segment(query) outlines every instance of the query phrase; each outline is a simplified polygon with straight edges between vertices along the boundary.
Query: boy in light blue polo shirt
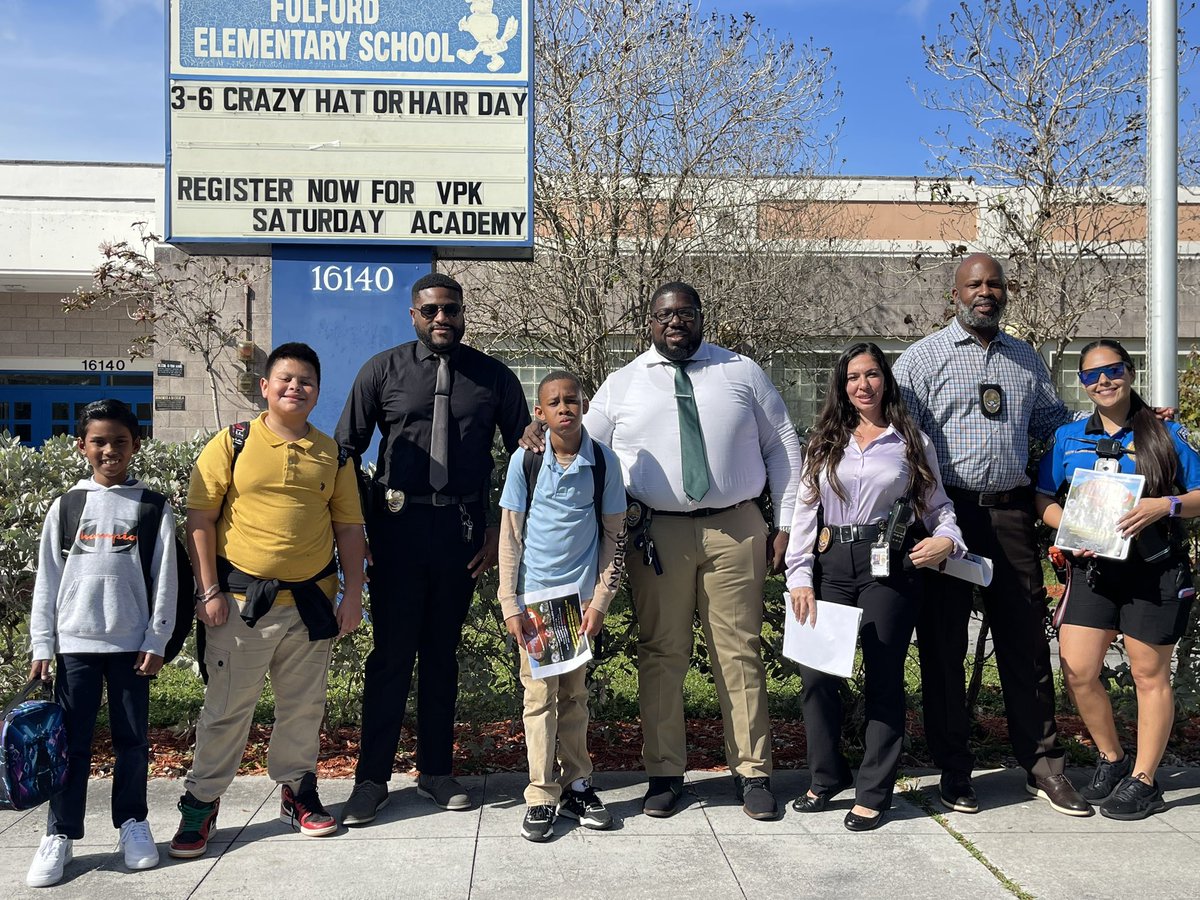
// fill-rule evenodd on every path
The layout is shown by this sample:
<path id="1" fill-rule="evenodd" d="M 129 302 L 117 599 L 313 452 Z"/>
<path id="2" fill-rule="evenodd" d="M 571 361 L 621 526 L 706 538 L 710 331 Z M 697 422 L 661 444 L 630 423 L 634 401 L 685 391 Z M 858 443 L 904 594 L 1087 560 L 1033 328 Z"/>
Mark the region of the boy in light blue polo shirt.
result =
<path id="1" fill-rule="evenodd" d="M 531 675 L 527 645 L 530 623 L 516 600 L 517 594 L 564 585 L 578 585 L 585 605 L 580 632 L 592 637 L 599 633 L 608 607 L 619 585 L 623 562 L 625 495 L 619 460 L 609 448 L 591 439 L 581 425 L 589 404 L 576 375 L 556 370 L 542 379 L 533 413 L 547 425 L 549 440 L 544 458 L 531 461 L 538 467 L 529 509 L 526 451 L 520 448 L 511 458 L 501 502 L 500 579 L 499 597 L 507 629 L 521 648 L 521 678 L 524 689 L 524 720 L 530 775 L 522 833 L 531 842 L 552 838 L 555 812 L 596 830 L 611 827 L 612 818 L 590 784 L 592 766 L 586 743 L 588 722 L 586 665 L 556 676 L 534 679 Z M 602 455 L 604 474 L 601 496 L 597 498 L 597 461 Z"/>

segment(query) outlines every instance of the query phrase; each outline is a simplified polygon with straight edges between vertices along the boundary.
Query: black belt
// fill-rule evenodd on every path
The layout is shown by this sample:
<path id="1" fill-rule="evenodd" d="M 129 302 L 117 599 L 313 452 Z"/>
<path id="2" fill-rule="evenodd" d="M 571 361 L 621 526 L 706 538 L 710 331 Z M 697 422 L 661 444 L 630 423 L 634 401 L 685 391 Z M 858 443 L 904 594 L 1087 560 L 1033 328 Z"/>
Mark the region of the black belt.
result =
<path id="1" fill-rule="evenodd" d="M 436 493 L 425 495 L 406 494 L 406 502 L 437 507 L 452 506 L 474 503 L 479 501 L 484 497 L 480 491 L 471 494 L 460 496 L 453 496 Z"/>
<path id="2" fill-rule="evenodd" d="M 878 523 L 868 524 L 835 525 L 825 526 L 829 531 L 830 543 L 852 543 L 866 541 L 875 541 L 881 532 L 883 526 Z"/>
<path id="3" fill-rule="evenodd" d="M 751 501 L 746 500 L 725 508 L 703 508 L 687 511 L 673 511 L 653 509 L 652 516 L 699 518 L 707 517 L 730 511 L 738 508 Z"/>
<path id="4" fill-rule="evenodd" d="M 952 487 L 947 487 L 946 492 L 955 503 L 965 502 L 984 508 L 1002 508 L 1026 505 L 1032 497 L 1032 487 L 1024 486 L 1001 492 L 981 492 Z"/>

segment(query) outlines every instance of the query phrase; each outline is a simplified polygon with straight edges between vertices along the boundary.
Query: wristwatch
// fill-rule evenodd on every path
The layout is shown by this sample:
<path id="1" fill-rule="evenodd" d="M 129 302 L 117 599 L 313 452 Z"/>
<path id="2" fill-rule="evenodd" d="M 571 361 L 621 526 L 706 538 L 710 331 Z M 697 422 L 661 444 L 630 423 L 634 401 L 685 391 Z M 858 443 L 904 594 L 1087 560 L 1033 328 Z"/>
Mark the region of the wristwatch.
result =
<path id="1" fill-rule="evenodd" d="M 1182 512 L 1182 502 L 1179 497 L 1174 496 L 1170 496 L 1166 498 L 1169 502 L 1169 517 L 1180 517 Z"/>

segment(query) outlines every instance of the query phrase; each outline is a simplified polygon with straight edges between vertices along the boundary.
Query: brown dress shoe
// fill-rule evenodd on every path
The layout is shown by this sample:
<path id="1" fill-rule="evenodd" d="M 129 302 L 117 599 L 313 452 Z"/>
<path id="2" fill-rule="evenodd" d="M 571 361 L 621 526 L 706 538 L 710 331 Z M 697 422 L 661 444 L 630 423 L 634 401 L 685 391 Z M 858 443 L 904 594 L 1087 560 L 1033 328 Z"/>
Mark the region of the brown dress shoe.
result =
<path id="1" fill-rule="evenodd" d="M 1086 817 L 1094 814 L 1090 804 L 1082 798 L 1064 774 L 1056 774 L 1042 777 L 1029 776 L 1026 785 L 1027 792 L 1036 797 L 1047 800 L 1055 811 L 1071 816 Z"/>

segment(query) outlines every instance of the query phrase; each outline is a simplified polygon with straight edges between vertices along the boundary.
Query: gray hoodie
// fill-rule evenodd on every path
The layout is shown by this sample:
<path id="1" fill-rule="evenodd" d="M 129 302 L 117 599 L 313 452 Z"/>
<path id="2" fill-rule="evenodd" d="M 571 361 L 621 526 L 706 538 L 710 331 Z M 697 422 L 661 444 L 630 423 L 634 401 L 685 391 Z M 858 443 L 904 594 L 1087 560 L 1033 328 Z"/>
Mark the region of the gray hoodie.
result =
<path id="1" fill-rule="evenodd" d="M 153 558 L 152 572 L 153 614 L 151 617 L 136 536 L 142 491 L 150 488 L 141 480 L 107 488 L 87 478 L 74 487 L 89 491 L 69 556 L 63 560 L 59 508 L 61 497 L 52 503 L 42 530 L 30 623 L 32 660 L 50 659 L 56 653 L 71 654 L 143 651 L 162 656 L 174 627 L 177 590 L 176 552 L 173 510 L 168 502 L 164 507 Z"/>

